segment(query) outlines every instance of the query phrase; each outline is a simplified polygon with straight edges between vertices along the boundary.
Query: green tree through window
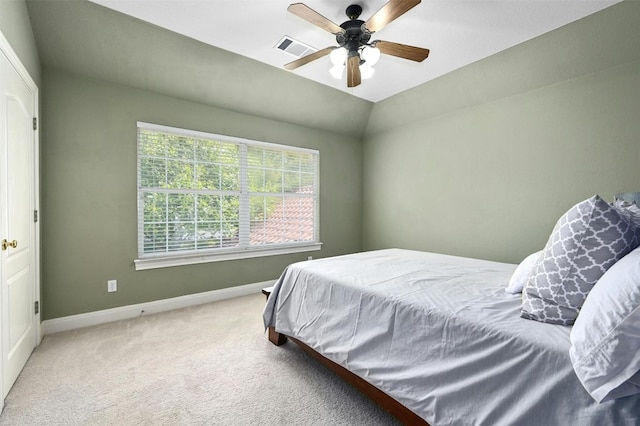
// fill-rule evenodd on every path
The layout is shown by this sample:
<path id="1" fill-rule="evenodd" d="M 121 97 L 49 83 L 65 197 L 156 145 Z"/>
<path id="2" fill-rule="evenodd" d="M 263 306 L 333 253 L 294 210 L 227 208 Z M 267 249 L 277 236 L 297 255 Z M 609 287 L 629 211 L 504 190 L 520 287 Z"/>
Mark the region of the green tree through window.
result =
<path id="1" fill-rule="evenodd" d="M 166 127 L 138 122 L 138 178 L 139 256 L 181 254 L 206 250 L 211 252 L 248 249 L 317 242 L 318 203 L 317 196 L 318 153 L 315 151 Z"/>

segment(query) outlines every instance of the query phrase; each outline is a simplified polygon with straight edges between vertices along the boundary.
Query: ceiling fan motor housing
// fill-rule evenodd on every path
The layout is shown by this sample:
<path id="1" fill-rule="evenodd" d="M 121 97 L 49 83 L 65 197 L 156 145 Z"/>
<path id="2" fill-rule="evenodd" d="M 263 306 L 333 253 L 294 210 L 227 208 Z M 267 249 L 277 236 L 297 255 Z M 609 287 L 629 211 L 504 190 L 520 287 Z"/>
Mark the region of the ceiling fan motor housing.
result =
<path id="1" fill-rule="evenodd" d="M 356 19 L 352 19 L 341 24 L 340 26 L 345 31 L 336 35 L 336 42 L 342 47 L 346 48 L 350 53 L 358 51 L 361 46 L 368 44 L 371 37 L 370 33 L 364 30 L 364 21 Z"/>

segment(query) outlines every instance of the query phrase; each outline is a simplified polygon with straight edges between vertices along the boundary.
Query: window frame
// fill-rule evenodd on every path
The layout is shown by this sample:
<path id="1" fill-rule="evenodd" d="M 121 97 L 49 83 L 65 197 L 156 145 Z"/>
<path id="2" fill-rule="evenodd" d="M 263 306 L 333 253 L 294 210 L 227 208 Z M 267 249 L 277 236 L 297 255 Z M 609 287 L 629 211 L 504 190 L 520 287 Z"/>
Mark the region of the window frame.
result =
<path id="1" fill-rule="evenodd" d="M 137 257 L 134 261 L 135 270 L 142 270 L 232 260 L 315 251 L 320 250 L 323 244 L 319 241 L 319 150 L 285 145 L 174 127 L 138 121 L 136 128 L 136 169 L 137 251 Z M 188 250 L 171 253 L 164 252 L 150 253 L 144 253 L 144 198 L 142 194 L 147 192 L 141 185 L 141 166 L 139 133 L 140 129 L 149 130 L 181 136 L 213 140 L 226 143 L 237 144 L 240 148 L 240 159 L 239 170 L 241 183 L 240 194 L 241 203 L 239 232 L 247 235 L 250 231 L 249 198 L 252 194 L 248 189 L 248 178 L 247 147 L 250 146 L 283 151 L 305 153 L 314 155 L 315 161 L 315 167 L 313 180 L 314 222 L 314 241 L 295 242 L 276 244 L 271 244 L 267 246 L 255 246 L 247 245 L 239 247 Z M 263 194 L 273 196 L 287 194 L 282 192 Z M 194 194 L 199 190 L 185 191 L 189 194 Z"/>

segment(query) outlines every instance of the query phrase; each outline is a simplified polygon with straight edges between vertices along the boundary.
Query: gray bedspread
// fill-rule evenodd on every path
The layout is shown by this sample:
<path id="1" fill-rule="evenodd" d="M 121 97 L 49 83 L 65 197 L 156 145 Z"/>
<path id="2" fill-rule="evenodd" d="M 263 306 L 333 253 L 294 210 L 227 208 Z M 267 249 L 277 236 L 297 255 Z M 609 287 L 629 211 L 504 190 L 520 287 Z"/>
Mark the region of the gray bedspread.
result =
<path id="1" fill-rule="evenodd" d="M 520 318 L 520 296 L 505 293 L 504 289 L 516 265 L 414 251 L 389 249 L 296 263 L 287 267 L 276 284 L 263 314 L 265 327 L 274 326 L 277 331 L 300 340 L 326 357 L 348 369 L 390 395 L 433 425 L 579 425 L 640 425 L 640 395 L 599 404 L 592 399 L 575 376 L 569 357 L 569 327 L 541 323 Z"/>

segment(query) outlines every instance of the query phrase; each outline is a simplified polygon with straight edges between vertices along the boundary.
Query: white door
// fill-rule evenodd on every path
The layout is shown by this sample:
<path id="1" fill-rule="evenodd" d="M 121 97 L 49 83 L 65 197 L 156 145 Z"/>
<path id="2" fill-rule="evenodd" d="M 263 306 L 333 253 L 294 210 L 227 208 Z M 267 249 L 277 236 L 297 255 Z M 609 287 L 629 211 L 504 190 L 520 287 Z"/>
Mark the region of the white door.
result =
<path id="1" fill-rule="evenodd" d="M 38 332 L 36 321 L 35 305 L 37 290 L 37 245 L 34 212 L 36 204 L 36 179 L 35 160 L 36 142 L 33 122 L 35 114 L 35 100 L 33 91 L 9 59 L 3 49 L 0 59 L 0 258 L 2 346 L 2 399 L 7 395 L 36 345 Z"/>

